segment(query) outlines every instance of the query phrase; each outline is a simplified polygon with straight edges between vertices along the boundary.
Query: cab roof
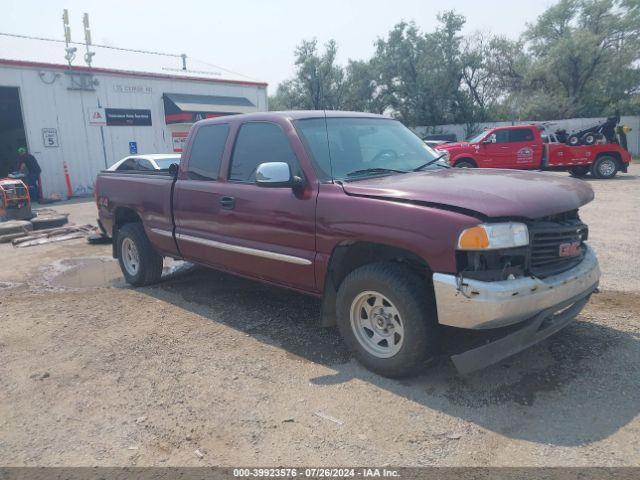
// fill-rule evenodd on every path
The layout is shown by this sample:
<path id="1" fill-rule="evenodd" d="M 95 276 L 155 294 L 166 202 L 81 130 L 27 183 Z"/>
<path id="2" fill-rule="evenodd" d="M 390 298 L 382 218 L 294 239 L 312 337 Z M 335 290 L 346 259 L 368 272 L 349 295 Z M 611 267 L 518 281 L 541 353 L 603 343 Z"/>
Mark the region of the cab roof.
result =
<path id="1" fill-rule="evenodd" d="M 196 122 L 200 124 L 219 123 L 231 121 L 261 120 L 270 121 L 283 118 L 291 120 L 318 118 L 334 118 L 360 118 L 393 119 L 387 116 L 369 113 L 346 111 L 302 110 L 294 111 L 278 111 L 260 112 L 225 116 L 206 119 Z"/>

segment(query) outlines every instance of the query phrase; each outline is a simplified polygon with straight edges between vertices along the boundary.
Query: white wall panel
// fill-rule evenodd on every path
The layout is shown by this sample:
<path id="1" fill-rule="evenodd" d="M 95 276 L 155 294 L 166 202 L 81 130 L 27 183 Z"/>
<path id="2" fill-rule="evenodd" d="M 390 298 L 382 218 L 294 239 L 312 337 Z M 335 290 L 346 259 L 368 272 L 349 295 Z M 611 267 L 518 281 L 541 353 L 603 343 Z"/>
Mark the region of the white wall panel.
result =
<path id="1" fill-rule="evenodd" d="M 180 79 L 136 76 L 116 73 L 97 73 L 93 76 L 98 82 L 94 91 L 69 90 L 70 80 L 63 69 L 6 65 L 0 64 L 0 86 L 19 87 L 28 148 L 37 158 L 43 170 L 42 176 L 44 195 L 58 193 L 66 197 L 66 188 L 63 165 L 67 163 L 75 196 L 92 194 L 94 177 L 105 166 L 100 127 L 88 125 L 88 109 L 97 107 L 151 110 L 152 126 L 103 126 L 107 164 L 111 165 L 121 158 L 129 154 L 129 141 L 137 141 L 138 153 L 168 153 L 173 151 L 171 129 L 165 123 L 162 95 L 166 93 L 178 93 L 246 97 L 256 105 L 256 111 L 265 111 L 267 107 L 267 92 L 264 86 L 243 84 L 221 83 Z M 59 147 L 43 147 L 42 128 L 57 128 Z"/>

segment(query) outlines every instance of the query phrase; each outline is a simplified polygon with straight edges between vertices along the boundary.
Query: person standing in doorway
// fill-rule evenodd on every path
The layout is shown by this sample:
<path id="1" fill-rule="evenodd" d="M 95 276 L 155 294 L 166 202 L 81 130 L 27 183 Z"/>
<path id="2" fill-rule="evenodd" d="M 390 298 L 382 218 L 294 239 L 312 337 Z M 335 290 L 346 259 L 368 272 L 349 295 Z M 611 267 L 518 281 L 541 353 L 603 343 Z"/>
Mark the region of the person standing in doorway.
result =
<path id="1" fill-rule="evenodd" d="M 29 188 L 30 197 L 32 201 L 39 201 L 39 195 L 38 183 L 41 172 L 41 169 L 35 157 L 29 153 L 28 153 L 26 148 L 22 147 L 18 148 L 19 155 L 16 163 L 17 171 L 26 174 L 26 182 Z"/>

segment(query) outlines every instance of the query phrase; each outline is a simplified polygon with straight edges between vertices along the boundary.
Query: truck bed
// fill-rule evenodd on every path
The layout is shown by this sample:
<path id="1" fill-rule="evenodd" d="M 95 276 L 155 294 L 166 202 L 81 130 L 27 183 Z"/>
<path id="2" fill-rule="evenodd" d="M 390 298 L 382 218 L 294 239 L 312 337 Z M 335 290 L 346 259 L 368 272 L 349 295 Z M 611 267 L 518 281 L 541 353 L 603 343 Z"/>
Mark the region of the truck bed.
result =
<path id="1" fill-rule="evenodd" d="M 159 251 L 168 256 L 176 256 L 178 252 L 173 238 L 158 234 L 157 231 L 173 231 L 173 221 L 171 213 L 172 192 L 174 180 L 168 171 L 135 171 L 104 171 L 99 174 L 96 181 L 96 198 L 99 205 L 107 208 L 102 208 L 101 222 L 103 227 L 109 236 L 114 237 L 114 227 L 117 227 L 118 215 L 125 211 L 136 211 L 153 246 Z"/>
<path id="2" fill-rule="evenodd" d="M 611 143 L 607 144 L 583 145 L 572 146 L 562 143 L 549 143 L 545 145 L 546 161 L 545 167 L 556 167 L 577 166 L 582 165 L 587 166 L 592 164 L 599 155 L 609 154 L 619 158 L 624 161 L 621 154 L 622 149 L 620 145 Z"/>

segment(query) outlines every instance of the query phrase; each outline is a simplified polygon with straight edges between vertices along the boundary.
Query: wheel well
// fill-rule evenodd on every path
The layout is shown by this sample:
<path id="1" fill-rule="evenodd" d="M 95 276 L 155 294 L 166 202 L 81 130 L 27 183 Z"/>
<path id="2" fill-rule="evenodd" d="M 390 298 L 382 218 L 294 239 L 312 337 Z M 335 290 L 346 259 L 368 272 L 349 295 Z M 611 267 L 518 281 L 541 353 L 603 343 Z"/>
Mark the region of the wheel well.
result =
<path id="1" fill-rule="evenodd" d="M 622 168 L 623 164 L 621 156 L 618 152 L 612 151 L 610 152 L 602 152 L 597 155 L 596 160 L 596 161 L 605 156 L 609 156 L 615 159 L 618 165 L 618 168 Z"/>
<path id="2" fill-rule="evenodd" d="M 454 166 L 463 161 L 466 161 L 472 164 L 476 167 L 477 167 L 477 163 L 474 159 L 467 157 L 461 157 L 463 158 L 459 158 L 455 161 Z"/>
<path id="3" fill-rule="evenodd" d="M 141 222 L 141 219 L 137 213 L 133 209 L 125 207 L 117 207 L 114 213 L 114 221 L 112 233 L 112 252 L 113 258 L 117 258 L 117 233 L 119 229 L 124 225 L 128 223 L 132 223 Z"/>
<path id="4" fill-rule="evenodd" d="M 337 292 L 342 282 L 347 275 L 356 269 L 367 264 L 386 261 L 400 262 L 415 271 L 428 283 L 431 279 L 429 266 L 422 258 L 408 250 L 384 244 L 368 242 L 344 242 L 336 247 L 331 256 L 325 279 L 321 321 L 322 326 L 330 326 L 335 325 L 336 319 L 335 305 Z"/>

